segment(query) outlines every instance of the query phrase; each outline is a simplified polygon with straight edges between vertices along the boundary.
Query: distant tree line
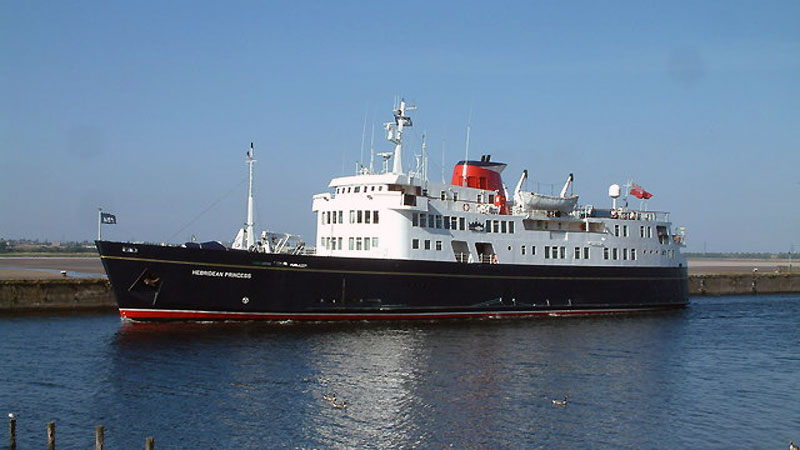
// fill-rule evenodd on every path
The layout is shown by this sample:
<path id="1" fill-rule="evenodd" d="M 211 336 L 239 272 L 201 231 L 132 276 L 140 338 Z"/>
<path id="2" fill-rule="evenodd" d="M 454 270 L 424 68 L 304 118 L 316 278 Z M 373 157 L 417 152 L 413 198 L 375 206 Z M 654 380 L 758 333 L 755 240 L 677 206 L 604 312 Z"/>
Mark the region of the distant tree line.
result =
<path id="1" fill-rule="evenodd" d="M 81 241 L 83 242 L 74 241 L 56 242 L 35 240 L 21 239 L 13 240 L 0 238 L 0 254 L 27 253 L 96 253 L 96 249 L 94 243 L 89 241 Z"/>

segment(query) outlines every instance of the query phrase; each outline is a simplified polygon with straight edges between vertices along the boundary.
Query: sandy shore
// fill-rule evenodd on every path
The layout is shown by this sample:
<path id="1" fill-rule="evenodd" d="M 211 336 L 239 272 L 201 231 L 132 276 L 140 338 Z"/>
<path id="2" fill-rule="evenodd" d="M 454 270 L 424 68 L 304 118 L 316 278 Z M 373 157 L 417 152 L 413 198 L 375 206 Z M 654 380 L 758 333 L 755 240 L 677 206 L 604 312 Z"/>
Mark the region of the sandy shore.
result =
<path id="1" fill-rule="evenodd" d="M 104 275 L 104 270 L 99 257 L 94 256 L 90 257 L 0 257 L 0 279 L 34 279 L 65 278 L 59 271 L 66 270 L 69 277 L 95 277 Z"/>

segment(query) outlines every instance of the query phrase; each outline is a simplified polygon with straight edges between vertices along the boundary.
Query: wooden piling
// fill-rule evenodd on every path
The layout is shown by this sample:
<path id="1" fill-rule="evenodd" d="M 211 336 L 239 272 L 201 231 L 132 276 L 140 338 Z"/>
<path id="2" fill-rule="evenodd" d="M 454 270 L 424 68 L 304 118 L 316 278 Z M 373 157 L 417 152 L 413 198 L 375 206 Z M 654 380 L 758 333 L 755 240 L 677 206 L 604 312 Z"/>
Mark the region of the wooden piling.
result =
<path id="1" fill-rule="evenodd" d="M 153 437 L 149 437 L 147 438 L 146 439 L 145 446 L 145 450 L 154 450 L 154 439 Z"/>
<path id="2" fill-rule="evenodd" d="M 13 414 L 9 414 L 9 450 L 17 450 L 16 441 L 16 419 Z"/>
<path id="3" fill-rule="evenodd" d="M 47 427 L 48 450 L 55 450 L 55 422 L 48 422 Z"/>
<path id="4" fill-rule="evenodd" d="M 101 424 L 96 426 L 95 435 L 95 450 L 104 450 L 104 428 Z"/>

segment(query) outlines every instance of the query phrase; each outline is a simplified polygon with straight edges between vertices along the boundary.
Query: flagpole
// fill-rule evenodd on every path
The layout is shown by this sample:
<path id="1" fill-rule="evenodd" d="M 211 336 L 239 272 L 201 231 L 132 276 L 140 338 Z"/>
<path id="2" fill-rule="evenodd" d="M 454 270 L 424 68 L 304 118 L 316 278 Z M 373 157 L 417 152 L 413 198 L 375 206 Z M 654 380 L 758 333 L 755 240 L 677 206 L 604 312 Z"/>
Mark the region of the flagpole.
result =
<path id="1" fill-rule="evenodd" d="M 101 240 L 101 222 L 102 208 L 98 208 L 98 218 L 97 235 L 97 239 L 98 241 Z"/>

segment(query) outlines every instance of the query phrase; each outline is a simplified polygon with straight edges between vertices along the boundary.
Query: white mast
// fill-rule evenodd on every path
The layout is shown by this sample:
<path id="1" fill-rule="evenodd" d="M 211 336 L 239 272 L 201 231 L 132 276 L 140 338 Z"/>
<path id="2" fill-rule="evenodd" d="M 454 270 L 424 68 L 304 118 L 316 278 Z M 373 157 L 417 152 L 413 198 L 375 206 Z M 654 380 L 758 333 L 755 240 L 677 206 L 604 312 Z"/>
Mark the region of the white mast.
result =
<path id="1" fill-rule="evenodd" d="M 427 134 L 423 133 L 422 138 L 422 176 L 424 181 L 427 182 L 428 180 L 428 159 L 426 147 L 426 135 Z"/>
<path id="2" fill-rule="evenodd" d="M 245 225 L 245 240 L 244 238 L 245 249 L 250 249 L 255 244 L 254 227 L 254 221 L 253 217 L 254 213 L 253 178 L 253 166 L 256 161 L 254 159 L 254 146 L 252 142 L 250 148 L 247 154 L 247 163 L 249 167 L 248 199 L 247 206 L 247 219 Z"/>
<path id="3" fill-rule="evenodd" d="M 412 126 L 411 118 L 405 115 L 407 111 L 417 109 L 413 106 L 407 106 L 405 100 L 401 99 L 399 108 L 394 111 L 395 122 L 385 123 L 385 128 L 387 132 L 387 140 L 395 144 L 393 168 L 392 173 L 397 174 L 403 174 L 402 159 L 402 140 L 403 130 L 405 126 Z"/>

